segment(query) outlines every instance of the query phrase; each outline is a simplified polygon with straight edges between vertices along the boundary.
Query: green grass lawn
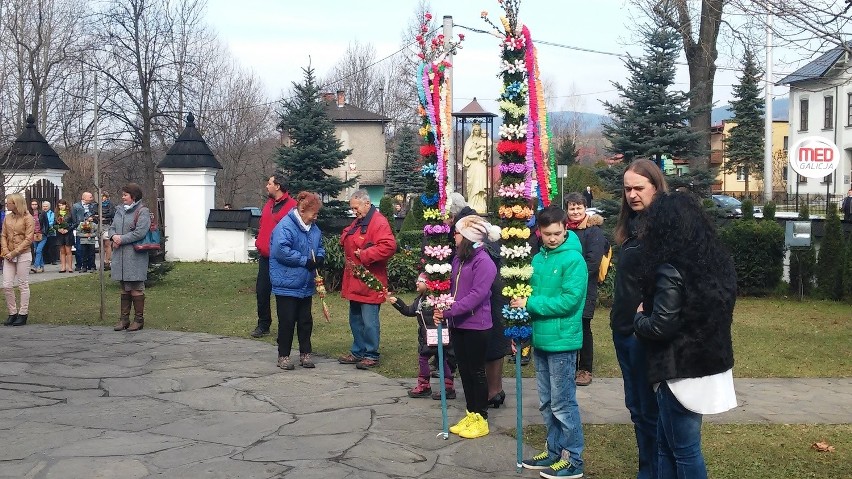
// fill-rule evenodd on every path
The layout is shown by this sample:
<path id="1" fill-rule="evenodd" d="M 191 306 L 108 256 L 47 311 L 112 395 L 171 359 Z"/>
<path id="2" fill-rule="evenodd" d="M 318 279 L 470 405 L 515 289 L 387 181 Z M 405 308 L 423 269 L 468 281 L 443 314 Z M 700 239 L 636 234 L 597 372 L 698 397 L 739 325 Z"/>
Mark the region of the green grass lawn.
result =
<path id="1" fill-rule="evenodd" d="M 716 479 L 766 479 L 799 478 L 839 479 L 852 477 L 852 425 L 723 425 L 705 424 L 702 429 L 703 449 L 709 477 Z M 635 477 L 637 461 L 637 455 L 632 425 L 584 425 L 585 451 L 585 477 L 602 479 Z M 530 426 L 524 429 L 524 441 L 538 450 L 543 450 L 545 439 L 543 426 Z M 818 452 L 811 448 L 812 443 L 824 441 L 835 447 L 835 452 Z"/>
<path id="2" fill-rule="evenodd" d="M 734 321 L 735 376 L 744 377 L 852 377 L 852 309 L 848 304 L 823 301 L 797 301 L 775 298 L 739 298 Z M 252 264 L 180 263 L 161 283 L 147 290 L 146 311 L 146 328 L 199 332 L 247 338 L 256 325 L 256 309 L 254 288 L 257 266 Z M 74 275 L 69 278 L 33 284 L 30 317 L 31 323 L 113 325 L 118 316 L 118 288 L 111 280 L 106 287 L 106 321 L 99 322 L 97 275 Z M 416 377 L 416 320 L 402 316 L 388 304 L 381 308 L 382 341 L 380 373 L 390 377 Z M 332 321 L 328 323 L 323 319 L 318 300 L 314 302 L 313 348 L 317 354 L 333 357 L 348 351 L 351 341 L 348 323 L 348 302 L 332 293 L 327 300 L 332 313 Z M 598 309 L 593 324 L 595 351 L 595 376 L 616 377 L 620 375 L 614 353 L 608 321 L 609 309 Z M 262 339 L 270 344 L 270 361 L 275 361 L 274 336 Z M 514 366 L 506 364 L 506 377 L 514 377 Z M 524 376 L 533 375 L 532 366 L 525 366 Z M 402 295 L 408 303 L 414 295 Z"/>

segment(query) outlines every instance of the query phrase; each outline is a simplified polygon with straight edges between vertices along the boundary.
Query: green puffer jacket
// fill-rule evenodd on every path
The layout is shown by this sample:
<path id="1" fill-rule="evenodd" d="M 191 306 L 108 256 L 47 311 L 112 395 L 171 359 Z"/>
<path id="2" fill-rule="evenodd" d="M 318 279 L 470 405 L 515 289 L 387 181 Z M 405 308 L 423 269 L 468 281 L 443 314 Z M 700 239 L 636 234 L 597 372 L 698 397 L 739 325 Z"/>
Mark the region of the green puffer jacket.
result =
<path id="1" fill-rule="evenodd" d="M 532 343 L 533 347 L 546 352 L 562 352 L 579 350 L 582 344 L 582 314 L 585 302 L 588 278 L 588 271 L 582 252 L 582 246 L 576 234 L 568 230 L 566 242 L 551 250 L 544 246 L 532 259 L 533 274 L 531 278 L 532 295 L 528 299 L 526 308 L 531 317 L 533 328 Z"/>

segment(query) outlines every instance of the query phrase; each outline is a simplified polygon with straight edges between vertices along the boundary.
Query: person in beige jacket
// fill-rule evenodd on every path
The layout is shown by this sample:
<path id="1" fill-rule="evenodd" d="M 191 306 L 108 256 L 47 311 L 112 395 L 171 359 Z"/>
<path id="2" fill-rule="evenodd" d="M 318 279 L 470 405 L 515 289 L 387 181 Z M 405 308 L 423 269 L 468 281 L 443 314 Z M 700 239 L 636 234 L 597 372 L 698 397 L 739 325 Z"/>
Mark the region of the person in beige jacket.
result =
<path id="1" fill-rule="evenodd" d="M 31 245 L 34 235 L 34 221 L 32 215 L 28 212 L 25 199 L 22 194 L 8 194 L 5 199 L 5 206 L 8 211 L 3 222 L 2 233 L 0 237 L 0 254 L 3 258 L 3 286 L 9 314 L 8 318 L 4 325 L 21 326 L 26 324 L 28 317 L 28 310 L 30 294 L 28 278 L 32 261 Z M 14 281 L 17 277 L 20 294 L 20 305 L 17 304 L 14 289 Z"/>

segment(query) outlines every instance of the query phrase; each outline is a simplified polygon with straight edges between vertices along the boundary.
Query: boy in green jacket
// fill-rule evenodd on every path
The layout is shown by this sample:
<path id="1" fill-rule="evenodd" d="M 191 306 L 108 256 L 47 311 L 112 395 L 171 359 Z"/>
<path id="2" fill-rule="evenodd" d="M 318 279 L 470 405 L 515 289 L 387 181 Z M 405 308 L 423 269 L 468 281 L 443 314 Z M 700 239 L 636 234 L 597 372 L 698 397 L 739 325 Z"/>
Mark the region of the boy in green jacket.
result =
<path id="1" fill-rule="evenodd" d="M 532 295 L 527 298 L 514 298 L 511 307 L 526 307 L 532 323 L 532 341 L 540 408 L 547 431 L 547 450 L 523 462 L 523 467 L 540 471 L 540 476 L 546 478 L 583 478 L 583 455 L 584 441 L 576 392 L 575 375 L 577 355 L 582 345 L 582 315 L 586 294 L 588 273 L 579 238 L 565 227 L 566 213 L 557 206 L 550 206 L 538 212 L 537 219 L 542 241 L 542 248 L 532 261 L 533 273 L 531 279 Z"/>

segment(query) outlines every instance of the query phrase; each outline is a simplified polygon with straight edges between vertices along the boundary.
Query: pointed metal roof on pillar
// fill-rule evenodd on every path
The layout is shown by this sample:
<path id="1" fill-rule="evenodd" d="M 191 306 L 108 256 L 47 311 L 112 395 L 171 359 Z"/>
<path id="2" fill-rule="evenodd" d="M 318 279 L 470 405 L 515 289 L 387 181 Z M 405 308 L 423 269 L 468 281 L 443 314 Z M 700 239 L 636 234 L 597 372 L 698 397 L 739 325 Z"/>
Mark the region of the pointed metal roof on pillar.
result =
<path id="1" fill-rule="evenodd" d="M 24 169 L 37 170 L 44 169 L 71 170 L 61 159 L 58 154 L 47 142 L 35 125 L 35 118 L 30 114 L 26 119 L 27 124 L 12 146 L 0 158 L 0 166 L 5 169 Z"/>
<path id="2" fill-rule="evenodd" d="M 223 169 L 221 165 L 216 159 L 213 153 L 197 129 L 194 122 L 194 115 L 190 113 L 186 117 L 187 121 L 186 126 L 172 147 L 169 149 L 164 158 L 158 165 L 158 169 L 171 168 L 206 168 Z"/>
<path id="3" fill-rule="evenodd" d="M 472 101 L 458 112 L 455 112 L 451 115 L 455 117 L 466 118 L 498 117 L 498 115 L 487 111 L 480 105 L 475 96 Z"/>

